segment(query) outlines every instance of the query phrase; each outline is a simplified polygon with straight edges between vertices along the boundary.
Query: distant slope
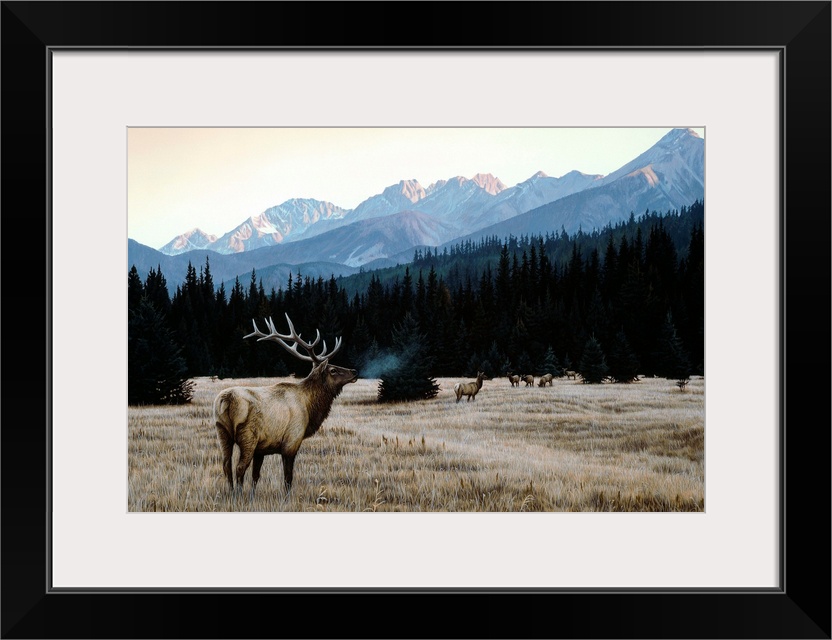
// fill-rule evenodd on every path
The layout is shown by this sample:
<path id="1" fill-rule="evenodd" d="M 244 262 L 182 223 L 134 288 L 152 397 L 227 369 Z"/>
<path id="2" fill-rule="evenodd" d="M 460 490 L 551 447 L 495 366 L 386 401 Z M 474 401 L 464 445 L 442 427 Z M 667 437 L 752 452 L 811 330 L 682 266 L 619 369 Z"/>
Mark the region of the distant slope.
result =
<path id="1" fill-rule="evenodd" d="M 491 205 L 467 220 L 468 228 L 473 230 L 495 224 L 559 199 L 591 187 L 600 179 L 601 175 L 590 175 L 575 171 L 570 172 L 559 178 L 553 178 L 540 171 L 528 179 L 500 193 Z"/>
<path id="2" fill-rule="evenodd" d="M 185 254 L 170 256 L 132 240 L 128 240 L 128 270 L 135 265 L 140 277 L 144 281 L 150 269 L 160 268 L 167 282 L 170 295 L 174 293 L 176 286 L 184 281 L 189 263 L 198 271 L 205 266 L 207 257 L 213 281 L 217 287 L 221 282 L 232 283 L 238 276 L 243 284 L 248 285 L 252 269 L 256 270 L 259 279 L 260 275 L 264 275 L 264 287 L 268 289 L 265 275 L 272 273 L 275 280 L 285 286 L 290 271 L 316 277 L 321 276 L 325 278 L 355 274 L 359 269 L 347 265 L 310 260 L 299 264 L 281 264 L 269 249 L 225 255 L 213 251 L 203 250 L 192 251 Z"/>
<path id="3" fill-rule="evenodd" d="M 357 222 L 309 239 L 231 254 L 222 254 L 208 250 L 197 250 L 174 256 L 169 256 L 132 240 L 128 241 L 128 268 L 135 263 L 141 277 L 145 279 L 148 269 L 160 266 L 168 282 L 178 283 L 183 281 L 190 261 L 198 270 L 208 257 L 214 282 L 233 281 L 237 276 L 246 277 L 254 269 L 259 272 L 271 266 L 283 268 L 287 278 L 289 268 L 300 266 L 303 273 L 326 269 L 326 277 L 353 274 L 361 266 L 371 262 L 379 266 L 384 265 L 389 257 L 403 252 L 415 246 L 436 246 L 456 236 L 456 230 L 425 213 L 405 211 L 396 214 Z"/>
<path id="4" fill-rule="evenodd" d="M 300 255 L 318 261 L 335 262 L 355 267 L 377 260 L 386 258 L 417 245 L 435 246 L 456 236 L 455 229 L 425 213 L 413 211 L 404 211 L 392 215 L 360 221 L 309 239 L 285 244 L 279 253 L 283 262 L 298 262 Z"/>
<path id="5" fill-rule="evenodd" d="M 503 222 L 494 224 L 463 236 L 461 240 L 473 240 L 494 235 L 501 237 L 558 232 L 563 228 L 570 234 L 581 229 L 586 232 L 627 219 L 631 212 L 639 215 L 647 211 L 666 211 L 690 205 L 697 200 L 704 201 L 704 141 L 690 129 L 674 129 L 648 151 L 610 175 L 597 181 L 589 188 L 537 208 Z"/>
<path id="6" fill-rule="evenodd" d="M 286 290 L 290 274 L 294 278 L 300 276 L 303 280 L 308 277 L 315 281 L 322 277 L 325 281 L 334 276 L 336 278 L 352 276 L 359 272 L 359 268 L 353 268 L 342 265 L 331 263 L 314 262 L 297 265 L 283 264 L 276 264 L 255 270 L 258 285 L 262 282 L 264 289 L 268 294 L 273 288 L 276 292 L 281 289 Z M 235 282 L 238 277 L 240 284 L 247 288 L 250 284 L 250 272 L 223 281 L 227 293 L 235 286 Z"/>
<path id="7" fill-rule="evenodd" d="M 469 277 L 475 287 L 486 267 L 495 270 L 499 262 L 504 240 L 499 238 L 496 242 L 485 242 L 474 246 L 468 254 L 461 254 L 462 246 L 452 242 L 447 253 L 431 251 L 430 257 L 424 257 L 413 263 L 413 251 L 399 256 L 401 263 L 395 266 L 389 265 L 376 271 L 369 270 L 339 279 L 339 285 L 350 295 L 366 292 L 371 278 L 376 278 L 384 285 L 391 285 L 397 277 L 400 283 L 407 267 L 410 271 L 412 281 L 416 282 L 420 273 L 426 278 L 430 269 L 434 268 L 438 276 L 452 289 L 464 285 Z M 645 217 L 639 216 L 618 226 L 614 226 L 598 234 L 566 235 L 551 234 L 545 246 L 546 254 L 551 264 L 566 264 L 572 257 L 573 243 L 576 242 L 585 259 L 596 249 L 602 256 L 611 237 L 618 244 L 622 235 L 632 238 L 640 228 L 645 239 L 649 237 L 651 227 L 660 221 L 680 256 L 686 255 L 692 230 L 704 223 L 704 206 L 696 205 L 680 208 L 679 215 L 670 216 L 663 212 Z M 520 257 L 523 252 L 529 250 L 527 245 L 516 241 L 508 244 L 510 255 Z"/>

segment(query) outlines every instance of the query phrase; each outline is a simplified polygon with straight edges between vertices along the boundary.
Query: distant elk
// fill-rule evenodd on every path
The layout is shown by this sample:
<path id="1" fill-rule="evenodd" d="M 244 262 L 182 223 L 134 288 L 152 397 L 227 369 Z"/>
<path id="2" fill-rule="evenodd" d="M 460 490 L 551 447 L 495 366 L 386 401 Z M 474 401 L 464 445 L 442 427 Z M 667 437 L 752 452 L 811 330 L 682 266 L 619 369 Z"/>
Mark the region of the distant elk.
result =
<path id="1" fill-rule="evenodd" d="M 577 376 L 579 375 L 576 371 L 572 370 L 564 370 L 564 375 L 568 378 L 574 379 L 577 380 Z"/>
<path id="2" fill-rule="evenodd" d="M 507 376 L 509 380 L 512 387 L 519 387 L 520 379 L 520 375 L 509 372 Z"/>
<path id="3" fill-rule="evenodd" d="M 480 370 L 475 381 L 463 383 L 464 382 L 459 382 L 454 385 L 454 390 L 456 397 L 456 401 L 459 402 L 462 396 L 467 396 L 467 401 L 470 401 L 475 398 L 482 386 L 483 380 L 487 378 L 486 374 Z"/>
<path id="4" fill-rule="evenodd" d="M 547 373 L 540 377 L 538 384 L 539 387 L 544 387 L 547 383 L 549 386 L 553 386 L 553 374 Z"/>
<path id="5" fill-rule="evenodd" d="M 313 351 L 322 338 L 318 330 L 316 340 L 310 343 L 303 341 L 286 313 L 289 330 L 288 336 L 278 333 L 270 317 L 266 322 L 269 334 L 261 333 L 253 319 L 254 331 L 243 338 L 257 337 L 259 341 L 275 341 L 297 358 L 314 364 L 308 376 L 299 382 L 279 382 L 271 386 L 257 387 L 233 387 L 221 391 L 214 400 L 213 415 L 223 459 L 222 468 L 229 487 L 234 488 L 231 465 L 234 445 L 239 446 L 240 454 L 236 468 L 237 490 L 241 489 L 246 471 L 252 463 L 252 496 L 260 477 L 261 468 L 265 455 L 281 454 L 285 487 L 288 492 L 292 485 L 294 461 L 303 440 L 317 432 L 329 413 L 332 403 L 346 384 L 356 382 L 358 375 L 357 371 L 329 364 L 329 359 L 337 353 L 341 346 L 341 338 L 337 337 L 334 349 L 329 354 L 324 340 L 321 353 Z M 309 355 L 298 353 L 299 346 Z"/>
<path id="6" fill-rule="evenodd" d="M 534 376 L 529 374 L 524 374 L 521 379 L 525 382 L 525 386 L 528 387 L 534 386 Z"/>

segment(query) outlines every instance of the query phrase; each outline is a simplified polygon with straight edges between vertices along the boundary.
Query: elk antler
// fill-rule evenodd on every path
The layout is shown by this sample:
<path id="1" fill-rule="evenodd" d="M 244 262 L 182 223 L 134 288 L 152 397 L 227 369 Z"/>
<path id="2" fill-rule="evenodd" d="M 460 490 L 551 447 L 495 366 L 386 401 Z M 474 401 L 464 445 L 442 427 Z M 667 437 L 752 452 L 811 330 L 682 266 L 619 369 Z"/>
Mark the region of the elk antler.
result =
<path id="1" fill-rule="evenodd" d="M 338 351 L 341 345 L 341 338 L 337 336 L 335 346 L 331 353 L 327 353 L 326 341 L 322 343 L 323 351 L 317 355 L 314 351 L 315 346 L 321 341 L 320 331 L 316 329 L 316 339 L 310 343 L 305 342 L 295 330 L 289 316 L 285 313 L 291 334 L 287 335 L 280 334 L 276 329 L 271 317 L 265 321 L 270 333 L 266 334 L 260 331 L 257 326 L 255 320 L 252 320 L 254 331 L 243 338 L 256 336 L 259 342 L 265 340 L 276 341 L 297 358 L 318 364 L 331 357 Z M 303 355 L 297 351 L 298 346 L 302 347 L 310 355 Z M 285 340 L 290 340 L 293 344 L 288 344 Z"/>

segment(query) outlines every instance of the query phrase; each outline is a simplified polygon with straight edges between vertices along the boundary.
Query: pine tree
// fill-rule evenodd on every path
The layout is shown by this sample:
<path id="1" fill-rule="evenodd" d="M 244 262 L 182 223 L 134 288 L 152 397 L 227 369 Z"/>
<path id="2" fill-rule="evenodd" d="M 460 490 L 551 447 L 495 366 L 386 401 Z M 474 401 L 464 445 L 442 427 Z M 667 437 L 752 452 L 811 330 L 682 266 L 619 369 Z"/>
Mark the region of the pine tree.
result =
<path id="1" fill-rule="evenodd" d="M 338 337 L 342 336 L 343 332 L 341 324 L 341 319 L 335 305 L 331 300 L 327 299 L 324 303 L 319 318 L 321 336 L 328 344 L 333 345 Z"/>
<path id="2" fill-rule="evenodd" d="M 358 364 L 358 368 L 359 372 L 366 371 L 366 377 L 374 377 L 379 374 L 381 368 L 383 368 L 389 361 L 385 359 L 380 347 L 376 339 L 372 338 L 370 342 L 360 357 Z"/>
<path id="3" fill-rule="evenodd" d="M 679 380 L 689 378 L 691 371 L 690 359 L 681 340 L 678 336 L 673 320 L 672 313 L 668 310 L 660 334 L 654 356 L 654 373 L 660 377 Z"/>
<path id="4" fill-rule="evenodd" d="M 484 372 L 489 379 L 492 379 L 499 376 L 500 374 L 499 370 L 501 363 L 507 359 L 499 347 L 496 341 L 493 341 L 489 350 L 486 355 L 486 357 L 475 374 L 480 371 Z"/>
<path id="5" fill-rule="evenodd" d="M 561 372 L 562 376 L 567 370 L 571 370 L 572 366 L 572 362 L 567 351 L 561 361 Z"/>
<path id="6" fill-rule="evenodd" d="M 609 355 L 609 374 L 616 382 L 623 383 L 627 383 L 637 380 L 639 364 L 638 359 L 631 347 L 622 328 L 617 333 L 613 340 Z"/>
<path id="7" fill-rule="evenodd" d="M 607 327 L 608 321 L 606 309 L 600 291 L 597 287 L 593 291 L 589 298 L 584 320 L 586 329 L 589 333 L 607 336 Z"/>
<path id="8" fill-rule="evenodd" d="M 529 356 L 525 351 L 521 351 L 515 358 L 517 370 L 521 375 L 525 375 L 532 374 L 533 370 L 533 364 Z"/>
<path id="9" fill-rule="evenodd" d="M 171 302 L 166 281 L 160 267 L 155 270 L 150 267 L 144 288 L 144 293 L 153 306 L 165 316 L 171 312 Z"/>
<path id="10" fill-rule="evenodd" d="M 414 303 L 414 316 L 420 324 L 427 326 L 426 309 L 426 289 L 422 271 L 420 270 L 416 285 L 416 291 Z"/>
<path id="11" fill-rule="evenodd" d="M 560 376 L 561 370 L 553 349 L 550 345 L 545 352 L 542 360 L 540 373 L 545 374 L 550 373 L 554 376 Z"/>
<path id="12" fill-rule="evenodd" d="M 702 227 L 700 223 L 694 227 L 690 234 L 688 249 L 681 275 L 681 290 L 688 316 L 688 324 L 687 329 L 680 327 L 681 336 L 689 348 L 695 372 L 704 375 L 704 237 Z"/>
<path id="13" fill-rule="evenodd" d="M 446 352 L 443 356 L 447 359 L 449 366 L 448 375 L 457 374 L 461 372 L 466 362 L 466 358 L 468 354 L 468 346 L 469 338 L 467 328 L 463 319 L 460 319 L 454 331 L 453 325 L 448 325 L 448 331 L 450 335 L 448 342 L 446 344 Z"/>
<path id="14" fill-rule="evenodd" d="M 511 363 L 507 356 L 503 359 L 500 363 L 497 369 L 497 377 L 502 377 L 507 376 L 510 371 L 513 372 L 513 368 Z"/>
<path id="15" fill-rule="evenodd" d="M 137 309 L 140 301 L 144 293 L 144 287 L 135 265 L 133 265 L 128 274 L 128 310 L 133 310 Z"/>
<path id="16" fill-rule="evenodd" d="M 428 399 L 436 396 L 439 390 L 439 385 L 435 378 L 431 376 L 432 361 L 428 356 L 424 347 L 426 337 L 419 332 L 417 321 L 411 314 L 406 314 L 400 325 L 393 330 L 392 335 L 393 345 L 391 355 L 397 359 L 397 366 L 383 375 L 378 387 L 378 402 L 402 401 Z"/>
<path id="17" fill-rule="evenodd" d="M 406 267 L 402 283 L 401 304 L 400 302 L 401 308 L 400 312 L 402 317 L 407 313 L 412 313 L 413 309 L 413 288 L 412 277 L 410 273 L 409 267 Z"/>
<path id="18" fill-rule="evenodd" d="M 608 374 L 608 368 L 605 355 L 598 340 L 592 334 L 585 344 L 579 364 L 579 371 L 585 383 L 601 383 Z"/>
<path id="19" fill-rule="evenodd" d="M 194 383 L 187 378 L 187 369 L 181 346 L 176 343 L 173 332 L 167 328 L 163 317 L 144 296 L 140 301 L 136 309 L 130 311 L 128 326 L 128 404 L 186 404 L 192 399 Z"/>
<path id="20" fill-rule="evenodd" d="M 358 316 L 349 342 L 348 353 L 348 359 L 351 366 L 358 368 L 360 375 L 362 370 L 369 361 L 365 354 L 371 343 L 371 335 L 362 316 Z"/>
<path id="21" fill-rule="evenodd" d="M 463 369 L 463 375 L 467 376 L 471 376 L 475 375 L 483 359 L 480 354 L 475 352 L 471 354 L 467 360 Z M 474 374 L 471 373 L 473 370 Z"/>

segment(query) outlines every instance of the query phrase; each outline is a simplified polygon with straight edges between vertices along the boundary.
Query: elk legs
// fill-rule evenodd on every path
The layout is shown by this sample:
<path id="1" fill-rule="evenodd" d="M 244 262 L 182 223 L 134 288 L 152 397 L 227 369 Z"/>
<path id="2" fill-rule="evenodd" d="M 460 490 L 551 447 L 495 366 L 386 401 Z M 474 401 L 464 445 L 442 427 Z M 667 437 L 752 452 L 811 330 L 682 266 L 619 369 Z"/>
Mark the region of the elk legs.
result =
<path id="1" fill-rule="evenodd" d="M 265 455 L 255 453 L 253 457 L 252 474 L 252 495 L 255 490 L 260 477 L 261 467 L 263 463 Z"/>
<path id="2" fill-rule="evenodd" d="M 284 477 L 284 482 L 287 492 L 291 489 L 293 474 L 293 470 L 295 459 L 295 455 L 281 454 Z"/>
<path id="3" fill-rule="evenodd" d="M 241 491 L 243 484 L 244 476 L 253 459 L 256 446 L 256 442 L 249 438 L 241 438 L 238 444 L 240 448 L 240 456 L 236 467 L 237 489 Z"/>
<path id="4" fill-rule="evenodd" d="M 217 427 L 218 433 L 218 438 L 220 443 L 222 454 L 222 467 L 224 475 L 230 488 L 233 489 L 232 463 L 232 459 L 234 443 L 231 437 L 224 428 L 218 425 Z"/>

